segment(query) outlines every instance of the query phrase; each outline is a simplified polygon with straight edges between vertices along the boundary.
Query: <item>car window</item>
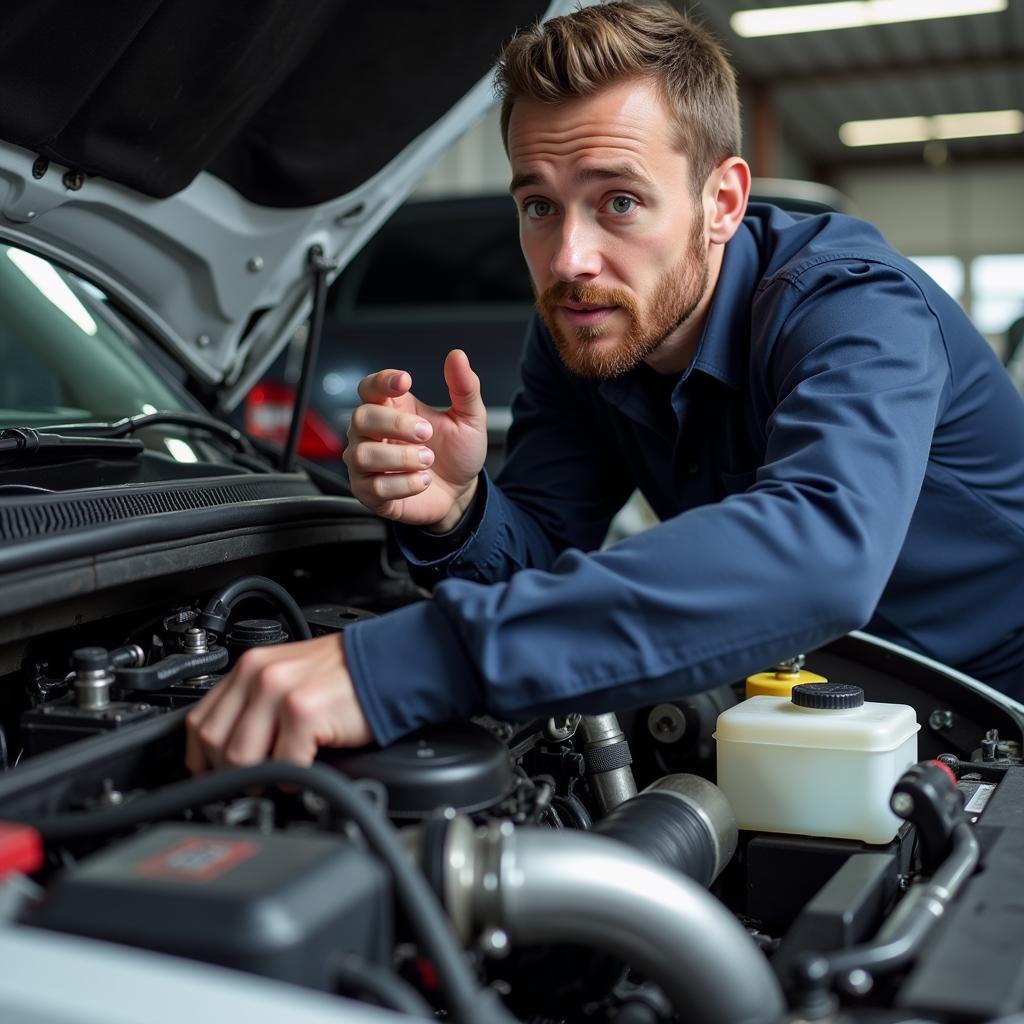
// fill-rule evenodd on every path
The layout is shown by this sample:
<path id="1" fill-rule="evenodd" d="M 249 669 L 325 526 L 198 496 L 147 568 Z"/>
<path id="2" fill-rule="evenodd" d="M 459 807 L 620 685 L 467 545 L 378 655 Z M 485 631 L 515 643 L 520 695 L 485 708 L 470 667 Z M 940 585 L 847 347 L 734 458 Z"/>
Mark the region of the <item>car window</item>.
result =
<path id="1" fill-rule="evenodd" d="M 183 408 L 182 400 L 146 360 L 138 349 L 138 339 L 128 323 L 117 313 L 100 290 L 51 261 L 15 246 L 0 245 L 0 416 L 0 426 L 115 419 L 144 412 Z"/>
<path id="2" fill-rule="evenodd" d="M 396 219 L 382 229 L 356 269 L 351 305 L 356 311 L 407 306 L 430 306 L 533 302 L 533 296 L 526 266 L 518 245 L 516 216 L 510 201 L 500 215 L 479 216 L 437 213 L 437 219 L 429 223 L 421 218 Z"/>

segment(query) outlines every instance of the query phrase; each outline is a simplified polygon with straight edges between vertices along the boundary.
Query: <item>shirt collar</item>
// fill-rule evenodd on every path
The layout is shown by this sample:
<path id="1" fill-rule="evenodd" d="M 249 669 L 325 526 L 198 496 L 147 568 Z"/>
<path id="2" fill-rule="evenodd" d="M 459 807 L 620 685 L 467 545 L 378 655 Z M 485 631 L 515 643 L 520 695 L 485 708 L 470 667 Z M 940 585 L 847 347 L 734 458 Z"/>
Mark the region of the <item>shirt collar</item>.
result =
<path id="1" fill-rule="evenodd" d="M 750 227 L 744 222 L 726 245 L 723 260 L 711 305 L 694 358 L 682 379 L 686 380 L 695 369 L 711 376 L 734 389 L 741 389 L 745 379 L 745 369 L 748 358 L 752 300 L 761 276 L 758 247 Z"/>

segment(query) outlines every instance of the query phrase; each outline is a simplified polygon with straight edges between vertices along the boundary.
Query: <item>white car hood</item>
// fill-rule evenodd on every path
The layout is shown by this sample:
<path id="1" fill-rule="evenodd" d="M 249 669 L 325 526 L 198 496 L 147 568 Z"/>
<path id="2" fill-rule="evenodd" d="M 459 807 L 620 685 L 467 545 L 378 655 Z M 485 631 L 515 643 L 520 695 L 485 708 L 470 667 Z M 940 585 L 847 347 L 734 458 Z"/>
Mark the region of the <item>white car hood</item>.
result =
<path id="1" fill-rule="evenodd" d="M 218 174 L 201 168 L 182 189 L 165 196 L 148 195 L 116 180 L 116 173 L 84 173 L 72 163 L 61 164 L 45 146 L 25 147 L 17 131 L 0 120 L 0 144 L 0 238 L 56 259 L 100 286 L 173 352 L 196 380 L 217 389 L 220 408 L 232 408 L 308 316 L 311 293 L 310 253 L 316 246 L 342 269 L 404 198 L 436 158 L 495 102 L 489 73 L 433 123 L 388 158 L 362 183 L 320 203 L 284 208 L 253 201 Z M 493 5 L 503 39 L 519 25 L 529 1 Z M 566 0 L 535 4 L 543 17 L 564 13 L 574 5 Z M 374 155 L 387 151 L 388 124 L 374 140 Z M 363 135 L 339 145 L 363 146 Z M 394 5 L 396 22 L 401 23 L 400 5 Z M 358 96 L 336 102 L 361 102 Z"/>

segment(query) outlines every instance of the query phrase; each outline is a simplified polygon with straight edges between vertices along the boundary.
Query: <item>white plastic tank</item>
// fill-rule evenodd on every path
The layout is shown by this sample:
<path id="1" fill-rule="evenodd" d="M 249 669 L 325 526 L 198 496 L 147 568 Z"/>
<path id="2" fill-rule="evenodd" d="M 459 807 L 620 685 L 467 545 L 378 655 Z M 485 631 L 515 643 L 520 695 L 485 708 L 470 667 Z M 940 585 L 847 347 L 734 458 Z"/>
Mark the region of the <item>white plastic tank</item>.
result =
<path id="1" fill-rule="evenodd" d="M 917 761 L 917 723 L 914 709 L 906 705 L 866 702 L 861 687 L 833 682 L 795 685 L 791 697 L 754 696 L 723 712 L 717 720 L 717 783 L 731 803 L 740 829 L 853 839 L 875 844 L 888 843 L 902 824 L 888 806 L 893 787 L 906 768 Z"/>

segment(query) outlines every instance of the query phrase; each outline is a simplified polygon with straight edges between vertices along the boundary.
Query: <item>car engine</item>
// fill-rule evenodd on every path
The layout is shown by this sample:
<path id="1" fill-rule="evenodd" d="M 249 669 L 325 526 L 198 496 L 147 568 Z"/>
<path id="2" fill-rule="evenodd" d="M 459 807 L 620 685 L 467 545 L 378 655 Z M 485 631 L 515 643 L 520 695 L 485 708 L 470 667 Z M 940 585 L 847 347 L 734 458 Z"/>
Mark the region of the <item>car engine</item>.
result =
<path id="1" fill-rule="evenodd" d="M 45 938 L 54 956 L 106 957 L 130 966 L 130 950 L 151 951 L 147 966 L 175 979 L 185 960 L 215 966 L 210 984 L 230 988 L 246 977 L 264 979 L 268 1009 L 281 993 L 316 992 L 324 1020 L 362 1021 L 442 1016 L 456 1021 L 761 1022 L 788 1020 L 973 1022 L 995 1020 L 1024 1010 L 1018 895 L 1024 882 L 1024 769 L 1019 706 L 959 674 L 880 640 L 856 633 L 764 674 L 783 683 L 827 680 L 828 693 L 862 692 L 872 706 L 901 706 L 917 751 L 885 784 L 883 815 L 891 816 L 891 837 L 880 841 L 738 820 L 723 774 L 726 725 L 745 701 L 749 681 L 626 712 L 511 723 L 484 718 L 425 729 L 385 749 L 323 750 L 311 769 L 272 762 L 189 779 L 183 765 L 184 714 L 250 647 L 331 632 L 422 595 L 388 560 L 385 542 L 371 538 L 347 549 L 346 585 L 326 585 L 308 562 L 257 557 L 175 574 L 160 601 L 141 602 L 128 579 L 25 625 L 3 645 L 0 863 L 3 867 L 0 956 Z M 830 776 L 827 754 L 815 750 L 782 773 L 794 807 L 819 810 L 858 800 L 875 781 L 853 761 Z M 128 985 L 119 993 L 142 1021 L 157 989 L 142 998 Z M 748 771 L 741 789 L 771 768 Z"/>

